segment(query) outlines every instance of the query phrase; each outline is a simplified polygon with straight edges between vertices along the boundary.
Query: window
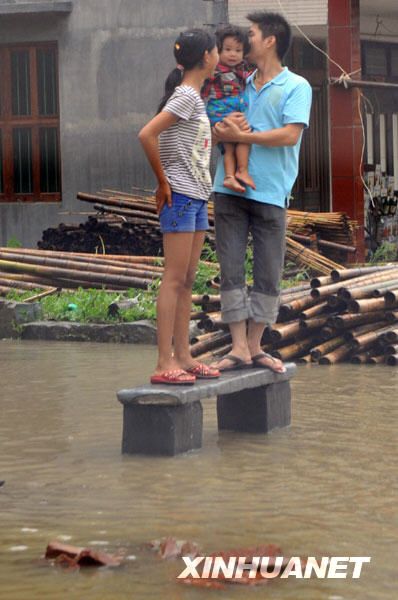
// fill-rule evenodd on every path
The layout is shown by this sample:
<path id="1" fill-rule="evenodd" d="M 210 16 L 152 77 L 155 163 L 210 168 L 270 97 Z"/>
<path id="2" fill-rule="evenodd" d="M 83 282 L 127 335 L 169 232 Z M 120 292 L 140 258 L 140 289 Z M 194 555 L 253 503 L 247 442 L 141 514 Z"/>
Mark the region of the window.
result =
<path id="1" fill-rule="evenodd" d="M 362 46 L 362 66 L 363 76 L 370 80 L 389 81 L 396 81 L 398 78 L 398 45 L 396 44 L 379 43 L 371 42 L 364 42 Z"/>
<path id="2" fill-rule="evenodd" d="M 57 62 L 57 48 L 55 43 L 28 44 L 0 46 L 0 202 L 25 201 L 61 201 L 60 171 L 58 87 Z"/>

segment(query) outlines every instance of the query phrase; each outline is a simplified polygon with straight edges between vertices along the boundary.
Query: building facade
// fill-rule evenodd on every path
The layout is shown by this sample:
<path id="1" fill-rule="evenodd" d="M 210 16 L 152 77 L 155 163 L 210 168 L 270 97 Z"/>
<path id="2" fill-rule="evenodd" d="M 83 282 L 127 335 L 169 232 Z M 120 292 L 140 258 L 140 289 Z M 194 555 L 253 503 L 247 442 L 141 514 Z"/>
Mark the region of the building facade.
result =
<path id="1" fill-rule="evenodd" d="M 304 133 L 299 176 L 293 192 L 293 206 L 306 210 L 344 210 L 357 219 L 363 230 L 367 224 L 366 205 L 377 199 L 377 210 L 393 223 L 394 193 L 398 187 L 398 7 L 396 0 L 380 0 L 376 5 L 370 0 L 307 0 L 301 3 L 291 0 L 170 0 L 91 0 L 47 1 L 0 0 L 0 245 L 4 245 L 14 238 L 26 246 L 35 246 L 45 228 L 79 220 L 78 212 L 86 209 L 76 198 L 77 191 L 93 192 L 104 188 L 130 191 L 132 187 L 151 190 L 154 182 L 137 140 L 137 132 L 155 111 L 166 75 L 173 65 L 172 42 L 180 30 L 189 27 L 215 26 L 226 21 L 247 24 L 245 17 L 251 10 L 266 9 L 284 13 L 293 25 L 294 42 L 286 63 L 309 80 L 315 90 L 310 128 Z M 363 174 L 371 191 L 364 198 Z"/>

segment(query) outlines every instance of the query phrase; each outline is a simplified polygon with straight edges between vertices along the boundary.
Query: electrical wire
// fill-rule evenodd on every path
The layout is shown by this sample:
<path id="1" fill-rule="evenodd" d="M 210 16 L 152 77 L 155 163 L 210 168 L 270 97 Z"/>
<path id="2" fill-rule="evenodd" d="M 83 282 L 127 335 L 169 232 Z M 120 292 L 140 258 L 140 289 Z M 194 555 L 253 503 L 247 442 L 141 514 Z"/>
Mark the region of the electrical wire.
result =
<path id="1" fill-rule="evenodd" d="M 349 73 L 325 51 L 312 41 L 309 37 L 296 22 L 290 19 L 285 8 L 280 0 L 277 0 L 280 8 L 283 13 L 306 40 L 309 44 L 326 57 L 328 61 L 336 66 L 340 70 L 341 74 L 336 83 L 342 83 L 347 90 L 348 86 L 348 80 L 350 80 L 352 75 L 362 72 L 360 68 Z M 358 103 L 357 103 L 362 132 L 362 146 L 361 159 L 359 169 L 360 178 L 364 188 L 368 193 L 373 209 L 375 206 L 373 195 L 363 176 L 363 161 L 366 143 L 366 135 L 361 106 L 361 102 L 368 103 L 373 109 L 372 104 L 362 91 L 358 90 Z"/>

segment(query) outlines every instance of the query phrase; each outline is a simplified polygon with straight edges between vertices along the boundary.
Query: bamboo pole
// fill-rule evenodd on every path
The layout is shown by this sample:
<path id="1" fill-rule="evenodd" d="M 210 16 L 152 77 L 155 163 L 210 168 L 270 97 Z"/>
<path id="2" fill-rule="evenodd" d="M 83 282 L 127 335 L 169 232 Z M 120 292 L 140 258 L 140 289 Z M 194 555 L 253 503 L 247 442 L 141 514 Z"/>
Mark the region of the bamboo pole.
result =
<path id="1" fill-rule="evenodd" d="M 271 351 L 272 356 L 281 360 L 284 361 L 297 358 L 301 355 L 306 355 L 310 349 L 314 341 L 306 339 L 300 342 L 296 342 L 292 344 L 277 350 Z"/>
<path id="2" fill-rule="evenodd" d="M 389 307 L 393 307 L 397 305 L 398 303 L 398 287 L 397 289 L 393 289 L 388 291 L 384 294 L 384 298 L 386 306 Z"/>
<path id="3" fill-rule="evenodd" d="M 40 257 L 32 255 L 22 255 L 0 252 L 0 264 L 2 259 L 9 261 L 16 261 L 20 263 L 25 263 L 42 266 L 55 267 L 66 269 L 78 270 L 80 272 L 84 272 L 89 271 L 95 273 L 114 275 L 122 275 L 128 277 L 141 277 L 146 278 L 153 277 L 153 272 L 149 271 L 143 271 L 127 267 L 119 267 L 104 265 L 93 263 L 77 262 L 72 259 L 60 259 L 52 257 Z"/>
<path id="4" fill-rule="evenodd" d="M 200 355 L 211 350 L 214 350 L 223 345 L 231 343 L 231 334 L 222 332 L 220 335 L 214 336 L 210 339 L 204 340 L 192 345 L 190 349 L 192 357 L 195 357 Z"/>
<path id="5" fill-rule="evenodd" d="M 382 310 L 385 308 L 385 302 L 384 298 L 377 298 L 375 299 L 351 300 L 348 306 L 349 310 L 354 313 L 361 313 L 372 312 Z"/>
<path id="6" fill-rule="evenodd" d="M 350 362 L 353 364 L 365 364 L 368 358 L 368 354 L 365 352 L 357 354 L 353 356 L 352 355 Z"/>
<path id="7" fill-rule="evenodd" d="M 391 344 L 393 345 L 386 346 L 385 349 L 385 354 L 389 355 L 392 354 L 398 354 L 398 344 Z"/>
<path id="8" fill-rule="evenodd" d="M 345 337 L 339 336 L 331 339 L 322 344 L 311 349 L 310 352 L 311 358 L 316 361 L 320 359 L 324 355 L 328 354 L 345 343 Z"/>
<path id="9" fill-rule="evenodd" d="M 49 277 L 75 279 L 89 283 L 104 284 L 108 283 L 118 285 L 122 287 L 133 287 L 145 289 L 152 283 L 152 280 L 135 277 L 128 277 L 121 275 L 111 275 L 87 271 L 83 272 L 71 269 L 33 265 L 35 264 L 22 263 L 0 260 L 0 269 L 12 272 L 28 273 L 41 276 L 45 275 Z"/>
<path id="10" fill-rule="evenodd" d="M 369 356 L 366 362 L 368 364 L 380 364 L 385 362 L 385 358 L 384 355 L 378 355 L 374 356 Z"/>
<path id="11" fill-rule="evenodd" d="M 300 321 L 299 324 L 300 328 L 308 330 L 320 329 L 322 327 L 326 324 L 328 317 L 324 316 L 325 317 L 315 317 L 313 318 Z"/>
<path id="12" fill-rule="evenodd" d="M 381 334 L 384 333 L 388 330 L 389 326 L 385 327 L 382 323 L 382 327 L 376 330 L 373 330 L 353 338 L 351 342 L 351 346 L 356 350 L 360 350 L 362 351 L 370 346 L 379 339 Z"/>
<path id="13" fill-rule="evenodd" d="M 398 311 L 388 311 L 385 313 L 386 319 L 389 322 L 394 322 L 398 321 Z"/>
<path id="14" fill-rule="evenodd" d="M 59 288 L 54 287 L 54 288 L 49 289 L 30 297 L 23 300 L 27 303 L 34 302 L 50 295 L 52 295 L 61 291 L 61 289 Z"/>
<path id="15" fill-rule="evenodd" d="M 330 276 L 333 282 L 343 281 L 343 280 L 352 278 L 357 277 L 371 273 L 379 272 L 398 268 L 397 264 L 394 265 L 376 266 L 369 267 L 351 268 L 340 270 L 331 270 Z"/>
<path id="16" fill-rule="evenodd" d="M 322 356 L 319 360 L 319 365 L 327 365 L 336 364 L 343 361 L 352 351 L 350 347 L 346 345 L 342 345 L 335 350 L 326 355 Z"/>
<path id="17" fill-rule="evenodd" d="M 395 355 L 389 355 L 386 360 L 386 364 L 390 366 L 397 366 L 398 364 L 398 354 L 393 354 Z"/>
<path id="18" fill-rule="evenodd" d="M 337 329 L 346 329 L 358 326 L 363 324 L 372 323 L 379 321 L 384 318 L 384 311 L 380 311 L 378 312 L 370 312 L 362 314 L 346 314 L 333 316 L 331 319 L 333 327 Z"/>
<path id="19" fill-rule="evenodd" d="M 309 319 L 313 317 L 323 313 L 327 307 L 327 302 L 321 302 L 321 303 L 314 305 L 314 306 L 303 311 L 299 314 L 299 318 L 302 319 Z"/>
<path id="20" fill-rule="evenodd" d="M 355 339 L 362 335 L 367 333 L 372 332 L 385 326 L 385 323 L 382 321 L 378 321 L 376 322 L 363 324 L 355 327 L 355 328 L 348 330 L 344 330 L 343 336 L 346 341 L 350 343 Z"/>

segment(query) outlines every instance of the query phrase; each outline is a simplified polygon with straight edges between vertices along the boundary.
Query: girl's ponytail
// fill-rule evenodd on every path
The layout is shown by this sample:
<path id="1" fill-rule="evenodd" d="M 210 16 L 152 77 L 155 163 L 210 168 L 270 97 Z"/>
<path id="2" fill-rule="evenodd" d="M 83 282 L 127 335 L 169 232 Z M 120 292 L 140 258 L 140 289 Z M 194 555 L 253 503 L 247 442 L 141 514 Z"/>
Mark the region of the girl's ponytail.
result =
<path id="1" fill-rule="evenodd" d="M 158 108 L 158 114 L 162 110 L 177 86 L 181 84 L 183 78 L 184 70 L 188 71 L 202 65 L 205 52 L 211 52 L 214 48 L 216 44 L 214 36 L 203 29 L 191 29 L 180 34 L 174 45 L 174 55 L 178 65 L 169 75 L 165 83 L 165 92 Z"/>
<path id="2" fill-rule="evenodd" d="M 164 90 L 164 95 L 161 100 L 158 108 L 157 113 L 161 112 L 164 107 L 169 99 L 173 94 L 176 87 L 181 84 L 183 76 L 183 68 L 177 67 L 171 71 L 166 80 Z"/>

